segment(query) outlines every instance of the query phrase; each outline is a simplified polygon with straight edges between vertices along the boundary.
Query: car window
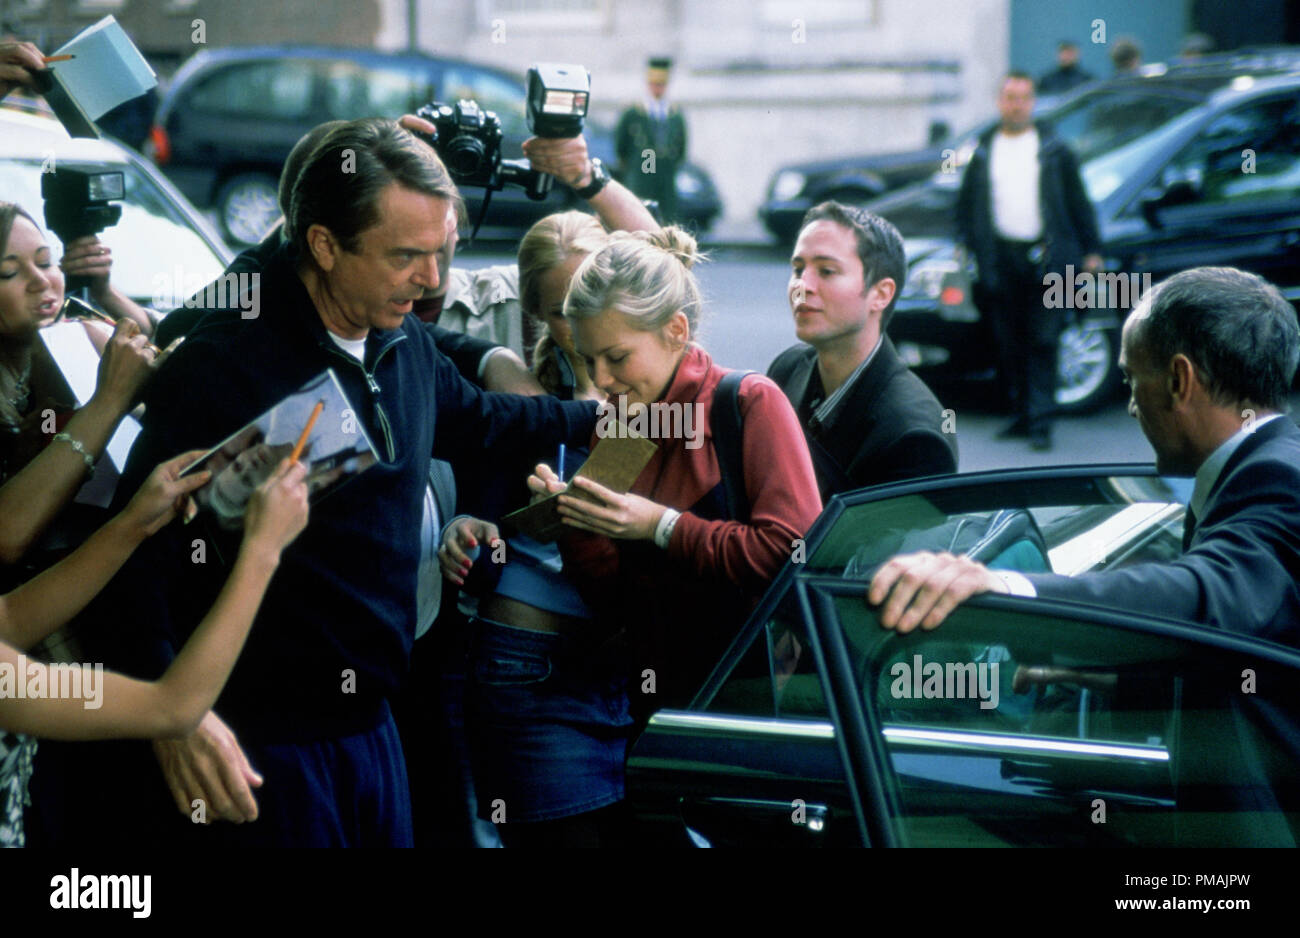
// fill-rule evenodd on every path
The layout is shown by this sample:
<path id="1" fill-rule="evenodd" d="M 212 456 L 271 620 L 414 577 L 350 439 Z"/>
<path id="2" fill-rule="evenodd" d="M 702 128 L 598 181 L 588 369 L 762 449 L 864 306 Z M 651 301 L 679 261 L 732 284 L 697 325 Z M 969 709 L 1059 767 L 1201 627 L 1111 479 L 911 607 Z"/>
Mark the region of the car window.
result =
<path id="1" fill-rule="evenodd" d="M 272 119 L 301 119 L 309 116 L 313 81 L 313 65 L 307 60 L 282 60 L 234 65 L 217 71 L 196 85 L 183 107 L 197 113 L 216 115 L 231 114 Z"/>
<path id="2" fill-rule="evenodd" d="M 1180 555 L 1186 487 L 1181 481 L 1149 476 L 1103 476 L 1076 480 L 935 490 L 850 504 L 816 540 L 800 573 L 830 575 L 865 584 L 878 565 L 897 553 L 925 549 L 964 552 L 996 568 L 1071 575 L 1143 562 L 1167 561 Z M 830 714 L 794 589 L 791 584 L 773 612 L 750 636 L 750 644 L 705 707 L 710 712 L 776 718 L 825 720 Z"/>
<path id="3" fill-rule="evenodd" d="M 460 99 L 474 100 L 485 110 L 494 111 L 500 119 L 504 137 L 516 144 L 511 150 L 518 150 L 517 144 L 528 136 L 525 112 L 525 94 L 522 82 L 507 79 L 495 73 L 465 65 L 451 64 L 443 72 L 442 84 L 437 93 L 439 102 L 453 104 Z M 517 157 L 518 153 L 511 152 L 504 154 L 509 158 Z"/>
<path id="4" fill-rule="evenodd" d="M 704 709 L 710 712 L 769 718 L 826 720 L 828 713 L 825 697 L 804 623 L 792 589 L 779 608 L 753 636 L 750 646 Z"/>
<path id="5" fill-rule="evenodd" d="M 1056 111 L 1047 119 L 1057 134 L 1068 142 L 1080 162 L 1085 162 L 1145 136 L 1197 105 L 1197 99 L 1180 96 L 1157 95 L 1135 91 L 1120 91 L 1087 95 Z"/>
<path id="6" fill-rule="evenodd" d="M 1294 670 L 1245 652 L 1210 646 L 1178 634 L 1154 634 L 1137 626 L 1040 613 L 1029 600 L 964 605 L 936 630 L 901 636 L 880 628 L 876 614 L 855 594 L 834 597 L 834 626 L 843 634 L 858 693 L 880 725 L 897 797 L 897 824 L 912 845 L 1295 845 L 1295 794 L 1300 778 L 1296 729 L 1300 724 L 1300 697 Z"/>
<path id="7" fill-rule="evenodd" d="M 1040 478 L 1020 483 L 991 482 L 932 488 L 922 492 L 882 498 L 852 499 L 810 549 L 805 571 L 865 581 L 878 565 L 899 552 L 926 550 L 964 552 L 995 568 L 1070 574 L 1165 557 L 1180 548 L 1187 484 L 1154 476 L 1100 476 L 1073 478 Z"/>
<path id="8" fill-rule="evenodd" d="M 1186 132 L 1187 127 L 1200 119 L 1199 111 L 1188 111 L 1161 125 L 1157 125 L 1143 133 L 1081 161 L 1080 176 L 1091 201 L 1096 203 L 1108 197 L 1135 174 L 1145 163 Z"/>
<path id="9" fill-rule="evenodd" d="M 1300 198 L 1300 101 L 1293 95 L 1259 101 L 1234 109 L 1214 119 L 1166 166 L 1160 181 L 1167 186 L 1174 182 L 1190 182 L 1193 204 L 1248 204 L 1259 201 L 1293 201 Z"/>
<path id="10" fill-rule="evenodd" d="M 412 113 L 432 99 L 430 85 L 426 76 L 410 70 L 394 68 L 365 68 L 352 62 L 338 61 L 322 63 L 325 114 L 328 119 L 348 120 L 376 116 L 397 117 L 403 114 Z"/>

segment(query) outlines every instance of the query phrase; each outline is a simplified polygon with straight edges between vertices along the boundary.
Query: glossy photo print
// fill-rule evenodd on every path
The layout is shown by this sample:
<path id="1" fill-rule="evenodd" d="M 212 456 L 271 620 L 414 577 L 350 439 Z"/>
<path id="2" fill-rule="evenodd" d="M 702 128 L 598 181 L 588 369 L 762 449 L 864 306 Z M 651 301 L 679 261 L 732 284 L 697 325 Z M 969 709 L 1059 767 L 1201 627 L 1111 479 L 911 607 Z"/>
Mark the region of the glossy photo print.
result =
<path id="1" fill-rule="evenodd" d="M 345 479 L 362 471 L 377 462 L 377 454 L 331 370 L 326 371 L 226 440 L 188 468 L 187 472 L 209 469 L 213 478 L 193 496 L 198 507 L 212 512 L 221 528 L 239 529 L 250 494 L 268 478 L 282 459 L 290 458 L 298 448 L 298 458 L 309 465 L 307 482 L 313 501 L 321 497 Z"/>

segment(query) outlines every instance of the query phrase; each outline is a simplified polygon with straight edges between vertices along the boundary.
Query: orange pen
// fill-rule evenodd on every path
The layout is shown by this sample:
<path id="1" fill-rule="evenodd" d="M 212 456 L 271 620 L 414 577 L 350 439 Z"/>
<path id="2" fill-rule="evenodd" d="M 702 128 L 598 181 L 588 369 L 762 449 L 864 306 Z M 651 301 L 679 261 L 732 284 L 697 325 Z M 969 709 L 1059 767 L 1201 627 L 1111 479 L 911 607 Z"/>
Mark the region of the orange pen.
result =
<path id="1" fill-rule="evenodd" d="M 324 407 L 324 400 L 319 400 L 316 404 L 293 450 L 290 458 L 292 462 L 296 463 L 299 459 L 306 444 L 311 431 L 315 423 L 319 417 Z"/>

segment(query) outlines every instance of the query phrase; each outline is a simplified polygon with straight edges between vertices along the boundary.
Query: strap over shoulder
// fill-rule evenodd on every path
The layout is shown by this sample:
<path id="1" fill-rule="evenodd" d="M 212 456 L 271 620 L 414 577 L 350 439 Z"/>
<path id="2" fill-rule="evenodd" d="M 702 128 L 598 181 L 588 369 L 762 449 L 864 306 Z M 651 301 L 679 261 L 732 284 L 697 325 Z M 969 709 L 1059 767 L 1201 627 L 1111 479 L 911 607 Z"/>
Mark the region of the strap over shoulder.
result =
<path id="1" fill-rule="evenodd" d="M 753 371 L 732 371 L 724 375 L 715 389 L 710 411 L 710 424 L 715 452 L 717 456 L 726 497 L 728 515 L 731 520 L 749 522 L 750 509 L 744 481 L 743 440 L 743 421 L 739 401 L 740 384 Z"/>

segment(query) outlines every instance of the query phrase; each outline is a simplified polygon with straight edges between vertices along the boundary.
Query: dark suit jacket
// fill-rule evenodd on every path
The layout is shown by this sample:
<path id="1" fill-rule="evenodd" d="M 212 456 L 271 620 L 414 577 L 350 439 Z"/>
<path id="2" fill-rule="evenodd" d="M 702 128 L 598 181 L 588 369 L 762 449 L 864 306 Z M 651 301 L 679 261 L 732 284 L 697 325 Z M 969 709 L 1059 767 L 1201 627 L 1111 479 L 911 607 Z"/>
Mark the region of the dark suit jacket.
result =
<path id="1" fill-rule="evenodd" d="M 1211 491 L 1183 556 L 1172 562 L 1147 564 L 1075 577 L 1028 574 L 1040 596 L 1151 612 L 1300 647 L 1300 431 L 1288 415 L 1260 427 L 1236 449 Z M 1233 666 L 1224 673 L 1193 671 L 1183 686 L 1174 775 L 1179 791 L 1178 810 L 1217 814 L 1216 828 L 1189 842 L 1295 847 L 1300 804 L 1300 695 L 1289 683 L 1289 672 L 1259 671 L 1260 693 L 1242 693 L 1242 675 Z M 1155 686 L 1151 676 L 1134 682 L 1128 693 L 1150 693 Z"/>
<path id="2" fill-rule="evenodd" d="M 1259 428 L 1236 449 L 1211 491 L 1185 554 L 1177 560 L 1069 577 L 1045 574 L 1029 574 L 1040 596 L 1132 609 L 1151 610 L 1163 615 L 1243 633 L 1300 648 L 1300 428 L 1285 414 Z"/>
<path id="3" fill-rule="evenodd" d="M 943 432 L 942 407 L 930 389 L 901 361 L 891 340 L 886 336 L 871 364 L 848 393 L 830 423 L 816 428 L 811 417 L 825 395 L 816 365 L 816 350 L 802 343 L 784 351 L 770 366 L 768 376 L 782 388 L 794 407 L 809 443 L 823 503 L 835 493 L 882 483 L 957 471 L 957 447 L 955 434 Z"/>

